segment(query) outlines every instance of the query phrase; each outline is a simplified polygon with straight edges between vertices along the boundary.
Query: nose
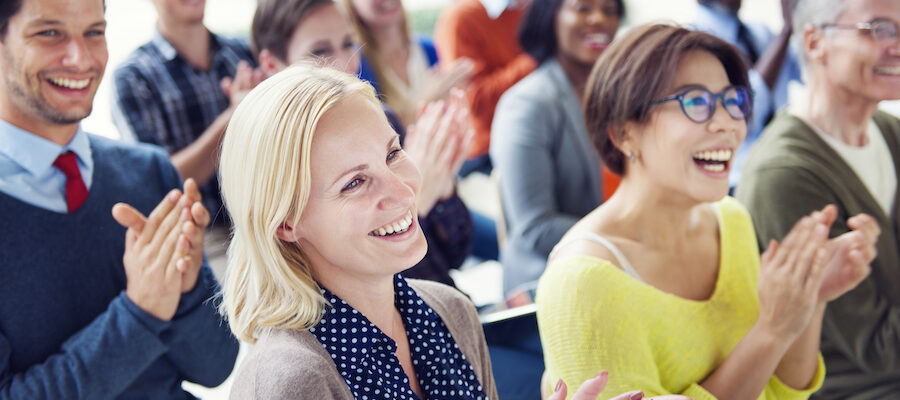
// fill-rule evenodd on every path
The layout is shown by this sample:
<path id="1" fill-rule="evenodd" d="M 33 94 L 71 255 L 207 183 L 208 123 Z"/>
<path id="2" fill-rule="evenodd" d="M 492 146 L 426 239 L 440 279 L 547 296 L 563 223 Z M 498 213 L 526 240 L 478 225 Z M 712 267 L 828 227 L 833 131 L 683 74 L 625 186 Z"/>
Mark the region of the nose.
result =
<path id="1" fill-rule="evenodd" d="M 88 69 L 91 62 L 91 56 L 87 44 L 82 38 L 74 37 L 67 42 L 65 46 L 65 52 L 63 60 L 63 66 L 72 67 L 80 71 Z"/>
<path id="2" fill-rule="evenodd" d="M 378 203 L 378 208 L 382 210 L 401 210 L 411 208 L 416 201 L 415 192 L 409 178 L 394 171 L 387 170 L 385 175 L 381 180 L 380 191 L 381 191 Z"/>
<path id="3" fill-rule="evenodd" d="M 746 130 L 746 119 L 739 120 L 735 120 L 727 111 L 724 104 L 724 98 L 719 98 L 715 99 L 713 114 L 708 123 L 708 129 L 713 133 L 720 133 L 733 132 L 739 130 L 739 125 L 743 125 Z"/>
<path id="4" fill-rule="evenodd" d="M 341 50 L 335 59 L 336 67 L 338 69 L 349 74 L 354 75 L 358 72 L 360 62 L 358 53 L 354 50 Z"/>

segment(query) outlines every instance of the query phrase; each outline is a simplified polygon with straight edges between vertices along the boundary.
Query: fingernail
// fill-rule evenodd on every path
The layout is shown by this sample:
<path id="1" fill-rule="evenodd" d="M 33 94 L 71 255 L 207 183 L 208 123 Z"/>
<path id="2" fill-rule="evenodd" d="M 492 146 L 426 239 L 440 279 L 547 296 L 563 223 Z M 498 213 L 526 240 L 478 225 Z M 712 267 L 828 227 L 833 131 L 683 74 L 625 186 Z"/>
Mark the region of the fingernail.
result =
<path id="1" fill-rule="evenodd" d="M 604 377 L 608 375 L 608 372 L 605 370 L 601 370 L 595 377 L 595 378 L 599 378 Z"/>
<path id="2" fill-rule="evenodd" d="M 179 192 L 176 190 L 172 190 L 168 195 L 167 197 L 170 201 L 175 202 L 179 199 Z"/>
<path id="3" fill-rule="evenodd" d="M 564 384 L 563 380 L 561 379 L 559 379 L 554 390 L 554 393 L 560 392 Z"/>
<path id="4" fill-rule="evenodd" d="M 629 398 L 631 399 L 629 400 L 639 400 L 643 399 L 644 394 L 642 391 L 638 391 L 638 392 L 631 394 Z"/>

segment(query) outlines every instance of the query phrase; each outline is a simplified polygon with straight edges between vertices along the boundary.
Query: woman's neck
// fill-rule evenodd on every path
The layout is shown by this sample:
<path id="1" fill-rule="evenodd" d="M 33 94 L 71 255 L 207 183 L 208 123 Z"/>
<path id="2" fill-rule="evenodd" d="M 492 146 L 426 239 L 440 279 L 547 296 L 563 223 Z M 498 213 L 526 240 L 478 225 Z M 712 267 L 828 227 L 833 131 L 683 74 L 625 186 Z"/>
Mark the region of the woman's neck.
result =
<path id="1" fill-rule="evenodd" d="M 402 24 L 398 23 L 390 26 L 378 27 L 371 28 L 370 32 L 377 45 L 378 50 L 380 55 L 386 59 L 394 59 L 391 57 L 408 57 L 409 49 L 409 45 L 406 33 Z"/>
<path id="2" fill-rule="evenodd" d="M 584 93 L 587 80 L 592 69 L 592 65 L 587 65 L 571 58 L 561 55 L 560 54 L 557 58 L 561 67 L 573 88 L 580 101 Z"/>
<path id="3" fill-rule="evenodd" d="M 367 276 L 348 276 L 343 274 L 339 276 L 328 274 L 317 274 L 319 283 L 367 318 L 371 322 L 384 332 L 390 335 L 394 333 L 395 320 L 397 312 L 395 305 L 395 297 L 393 279 L 393 275 Z"/>
<path id="4" fill-rule="evenodd" d="M 205 70 L 209 70 L 211 39 L 209 33 L 205 26 L 201 23 L 185 24 L 160 19 L 157 26 L 160 33 L 176 50 L 180 56 L 186 60 L 189 64 L 198 69 Z"/>
<path id="5" fill-rule="evenodd" d="M 660 189 L 660 185 L 649 182 L 642 182 L 630 177 L 624 177 L 614 195 L 602 206 L 606 210 L 603 214 L 606 226 L 615 226 L 616 231 L 626 238 L 650 247 L 662 249 L 678 249 L 683 247 L 683 243 L 690 241 L 702 224 L 703 211 L 709 207 L 709 203 L 697 201 L 682 194 Z"/>
<path id="6" fill-rule="evenodd" d="M 823 79 L 813 79 L 808 83 L 807 96 L 794 110 L 796 114 L 810 123 L 827 135 L 850 146 L 863 146 L 868 142 L 867 133 L 868 124 L 877 109 L 878 102 L 864 98 L 843 88 L 827 83 L 822 83 Z"/>

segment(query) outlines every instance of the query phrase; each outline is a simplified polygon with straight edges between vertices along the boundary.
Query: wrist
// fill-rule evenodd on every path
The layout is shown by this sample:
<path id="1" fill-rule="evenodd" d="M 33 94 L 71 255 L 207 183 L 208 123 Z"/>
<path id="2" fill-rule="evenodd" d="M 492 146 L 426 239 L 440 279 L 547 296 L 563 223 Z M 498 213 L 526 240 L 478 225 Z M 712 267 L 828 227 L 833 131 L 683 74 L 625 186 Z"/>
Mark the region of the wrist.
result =
<path id="1" fill-rule="evenodd" d="M 748 337 L 753 337 L 754 341 L 757 345 L 780 354 L 786 352 L 790 345 L 794 340 L 799 332 L 790 333 L 782 332 L 774 328 L 772 324 L 760 318 L 747 334 Z"/>

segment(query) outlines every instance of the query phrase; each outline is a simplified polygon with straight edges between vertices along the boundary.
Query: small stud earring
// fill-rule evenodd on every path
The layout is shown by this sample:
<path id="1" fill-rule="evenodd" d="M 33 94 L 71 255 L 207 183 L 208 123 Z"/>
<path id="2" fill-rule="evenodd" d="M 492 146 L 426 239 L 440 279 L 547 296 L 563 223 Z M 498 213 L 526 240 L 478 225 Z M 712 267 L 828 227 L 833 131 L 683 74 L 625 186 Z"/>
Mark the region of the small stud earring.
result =
<path id="1" fill-rule="evenodd" d="M 636 156 L 634 152 L 629 152 L 628 156 L 631 162 L 635 162 L 636 160 Z"/>

